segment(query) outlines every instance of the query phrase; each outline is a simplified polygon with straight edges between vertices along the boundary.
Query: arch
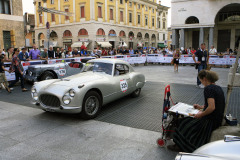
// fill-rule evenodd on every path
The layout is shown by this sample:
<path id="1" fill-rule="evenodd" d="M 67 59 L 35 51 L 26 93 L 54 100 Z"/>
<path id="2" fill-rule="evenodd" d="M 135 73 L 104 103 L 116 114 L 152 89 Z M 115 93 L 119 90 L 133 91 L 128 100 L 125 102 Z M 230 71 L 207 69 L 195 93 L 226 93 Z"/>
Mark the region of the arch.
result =
<path id="1" fill-rule="evenodd" d="M 149 34 L 147 32 L 145 35 L 145 39 L 149 39 Z"/>
<path id="2" fill-rule="evenodd" d="M 153 33 L 151 38 L 154 40 L 156 39 L 156 35 L 154 34 Z"/>
<path id="3" fill-rule="evenodd" d="M 72 35 L 71 31 L 67 30 L 65 30 L 63 34 L 63 37 L 72 37 Z"/>
<path id="4" fill-rule="evenodd" d="M 96 35 L 105 35 L 105 31 L 101 28 L 100 27 L 97 31 Z"/>
<path id="5" fill-rule="evenodd" d="M 110 30 L 108 35 L 111 36 L 116 36 L 116 34 L 115 30 L 112 29 Z"/>
<path id="6" fill-rule="evenodd" d="M 138 32 L 137 37 L 139 39 L 143 38 L 142 37 L 142 33 L 140 32 Z"/>
<path id="7" fill-rule="evenodd" d="M 125 37 L 126 35 L 124 31 L 120 31 L 119 33 L 119 37 Z"/>
<path id="8" fill-rule="evenodd" d="M 185 24 L 198 24 L 199 23 L 199 19 L 198 18 L 194 16 L 191 16 L 187 18 L 185 22 Z"/>
<path id="9" fill-rule="evenodd" d="M 134 37 L 134 33 L 131 31 L 130 31 L 128 36 L 130 37 L 128 38 L 132 37 L 133 38 Z"/>
<path id="10" fill-rule="evenodd" d="M 84 29 L 80 29 L 78 33 L 78 36 L 84 36 L 88 35 L 88 34 L 87 30 L 83 28 Z"/>
<path id="11" fill-rule="evenodd" d="M 38 34 L 38 45 L 39 47 L 43 47 L 44 46 L 45 36 L 42 32 Z"/>
<path id="12" fill-rule="evenodd" d="M 216 15 L 215 19 L 215 23 L 222 22 L 238 22 L 239 24 L 240 18 L 240 14 L 239 10 L 240 6 L 240 3 L 231 3 L 233 4 L 229 4 L 221 8 Z"/>
<path id="13" fill-rule="evenodd" d="M 50 38 L 57 38 L 58 36 L 56 32 L 54 31 L 53 30 L 50 34 Z"/>
<path id="14" fill-rule="evenodd" d="M 38 35 L 38 39 L 45 39 L 45 36 L 41 31 Z"/>

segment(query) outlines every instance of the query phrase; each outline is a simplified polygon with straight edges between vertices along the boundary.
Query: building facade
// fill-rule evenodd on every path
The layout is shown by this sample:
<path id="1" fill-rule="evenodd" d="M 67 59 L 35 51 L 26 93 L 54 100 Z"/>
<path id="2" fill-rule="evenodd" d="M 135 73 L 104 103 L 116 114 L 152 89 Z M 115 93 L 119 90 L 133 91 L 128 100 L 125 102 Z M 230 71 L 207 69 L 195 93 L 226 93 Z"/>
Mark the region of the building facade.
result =
<path id="1" fill-rule="evenodd" d="M 35 45 L 35 15 L 33 14 L 25 13 L 24 16 L 24 25 L 25 41 L 25 46 L 28 47 L 32 47 L 33 45 L 34 43 Z"/>
<path id="2" fill-rule="evenodd" d="M 12 47 L 21 47 L 25 45 L 24 30 L 23 15 L 22 4 L 22 0 L 1 0 L 0 3 L 0 48 L 7 50 L 7 48 Z"/>
<path id="3" fill-rule="evenodd" d="M 48 34 L 49 34 L 50 43 L 59 47 L 64 47 L 69 49 L 76 44 L 80 44 L 84 41 L 88 44 L 88 48 L 92 49 L 99 44 L 111 44 L 111 46 L 115 48 L 121 45 L 126 45 L 129 47 L 135 48 L 139 46 L 156 47 L 167 39 L 167 21 L 168 7 L 162 6 L 155 0 L 81 0 L 34 0 L 35 8 L 35 17 L 36 21 L 35 34 L 36 43 L 42 48 L 48 40 Z M 72 16 L 67 16 L 44 12 L 39 12 L 39 6 L 46 8 L 72 13 Z M 47 34 L 46 22 L 49 22 L 50 26 L 50 33 Z"/>
<path id="4" fill-rule="evenodd" d="M 206 43 L 208 48 L 212 45 L 217 48 L 218 52 L 225 52 L 229 48 L 233 49 L 239 47 L 240 35 L 240 0 L 172 0 L 172 20 L 171 27 L 173 34 L 173 40 L 172 44 L 177 48 L 182 47 L 186 48 L 191 47 L 197 49 L 202 42 Z"/>

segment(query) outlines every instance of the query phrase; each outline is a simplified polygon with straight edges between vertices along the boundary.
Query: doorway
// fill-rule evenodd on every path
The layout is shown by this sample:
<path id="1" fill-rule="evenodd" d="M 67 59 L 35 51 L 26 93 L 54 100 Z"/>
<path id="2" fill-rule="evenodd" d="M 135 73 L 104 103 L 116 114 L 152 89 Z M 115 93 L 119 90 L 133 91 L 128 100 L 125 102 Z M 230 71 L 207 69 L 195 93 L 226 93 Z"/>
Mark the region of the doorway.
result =
<path id="1" fill-rule="evenodd" d="M 111 47 L 112 49 L 115 48 L 115 41 L 109 41 L 109 43 L 113 46 Z"/>
<path id="2" fill-rule="evenodd" d="M 199 46 L 199 31 L 193 31 L 192 36 L 192 48 L 195 48 L 193 49 L 198 50 Z"/>
<path id="3" fill-rule="evenodd" d="M 218 38 L 217 47 L 217 51 L 222 52 L 224 52 L 228 49 L 226 48 L 230 48 L 231 34 L 231 30 L 218 30 Z"/>

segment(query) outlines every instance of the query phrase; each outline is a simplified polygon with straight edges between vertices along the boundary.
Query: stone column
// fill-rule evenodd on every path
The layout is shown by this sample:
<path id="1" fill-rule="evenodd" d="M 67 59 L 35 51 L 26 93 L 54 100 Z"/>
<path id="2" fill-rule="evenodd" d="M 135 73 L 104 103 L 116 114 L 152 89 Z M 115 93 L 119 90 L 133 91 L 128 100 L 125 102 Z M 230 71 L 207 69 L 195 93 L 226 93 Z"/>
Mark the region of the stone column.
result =
<path id="1" fill-rule="evenodd" d="M 108 19 L 107 14 L 108 9 L 107 6 L 107 0 L 105 0 L 105 21 L 106 23 Z"/>
<path id="2" fill-rule="evenodd" d="M 175 29 L 173 29 L 172 32 L 172 44 L 174 48 L 174 49 L 179 48 L 179 30 Z"/>
<path id="3" fill-rule="evenodd" d="M 73 22 L 76 22 L 76 8 L 75 3 L 76 5 L 75 0 L 73 0 L 73 15 L 74 13 L 73 18 Z"/>
<path id="4" fill-rule="evenodd" d="M 185 29 L 182 28 L 181 31 L 180 35 L 181 33 L 181 37 L 179 38 L 181 38 L 180 41 L 180 49 L 182 46 L 185 50 Z"/>
<path id="5" fill-rule="evenodd" d="M 213 44 L 214 46 L 213 42 L 214 32 L 214 28 L 212 27 L 210 27 L 209 32 L 209 45 L 208 49 L 210 49 Z"/>
<path id="6" fill-rule="evenodd" d="M 61 10 L 61 2 L 62 1 L 58 0 L 58 10 L 62 11 Z M 61 24 L 61 15 L 59 15 L 59 24 Z"/>
<path id="7" fill-rule="evenodd" d="M 236 29 L 234 28 L 233 28 L 231 30 L 231 36 L 230 47 L 234 52 L 235 46 L 235 40 L 236 36 L 235 38 L 236 33 Z"/>
<path id="8" fill-rule="evenodd" d="M 118 0 L 116 0 L 116 22 L 118 25 Z"/>
<path id="9" fill-rule="evenodd" d="M 204 28 L 200 28 L 199 37 L 199 48 L 200 46 L 204 41 Z"/>
<path id="10" fill-rule="evenodd" d="M 127 26 L 128 22 L 128 3 L 125 3 L 125 10 L 126 14 L 125 17 L 126 15 L 125 19 L 125 23 Z"/>

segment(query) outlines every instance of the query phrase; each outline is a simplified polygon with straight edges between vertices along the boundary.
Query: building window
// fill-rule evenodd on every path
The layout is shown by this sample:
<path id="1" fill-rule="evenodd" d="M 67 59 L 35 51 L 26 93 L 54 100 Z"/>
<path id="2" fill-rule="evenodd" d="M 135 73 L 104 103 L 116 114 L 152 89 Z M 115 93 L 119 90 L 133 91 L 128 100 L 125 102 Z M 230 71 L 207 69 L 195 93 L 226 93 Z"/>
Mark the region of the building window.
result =
<path id="1" fill-rule="evenodd" d="M 138 15 L 138 24 L 142 23 L 141 22 L 141 15 Z"/>
<path id="2" fill-rule="evenodd" d="M 103 29 L 99 29 L 98 28 L 97 35 L 105 35 L 105 33 Z"/>
<path id="3" fill-rule="evenodd" d="M 129 13 L 129 22 L 132 23 L 132 13 Z"/>
<path id="4" fill-rule="evenodd" d="M 69 20 L 69 16 L 65 16 L 65 19 L 66 21 Z M 69 9 L 65 9 L 65 12 L 69 12 Z"/>
<path id="5" fill-rule="evenodd" d="M 170 39 L 172 39 L 172 35 L 170 35 Z"/>
<path id="6" fill-rule="evenodd" d="M 152 13 L 154 13 L 154 9 L 152 9 Z"/>
<path id="7" fill-rule="evenodd" d="M 78 31 L 78 36 L 80 36 L 85 35 L 83 36 L 88 35 L 88 33 L 86 29 L 80 29 L 79 33 Z"/>
<path id="8" fill-rule="evenodd" d="M 123 4 L 123 0 L 120 0 L 120 4 Z"/>
<path id="9" fill-rule="evenodd" d="M 84 18 L 85 18 L 85 7 L 83 6 L 80 7 L 81 16 L 79 17 Z"/>
<path id="10" fill-rule="evenodd" d="M 145 16 L 145 25 L 148 26 L 148 18 L 149 17 Z"/>
<path id="11" fill-rule="evenodd" d="M 165 34 L 163 34 L 163 40 L 165 40 Z"/>
<path id="12" fill-rule="evenodd" d="M 51 21 L 54 22 L 55 22 L 55 14 L 51 14 Z"/>
<path id="13" fill-rule="evenodd" d="M 53 4 L 54 4 L 54 0 L 51 0 L 50 3 Z"/>
<path id="14" fill-rule="evenodd" d="M 68 2 L 70 0 L 64 0 L 64 2 Z"/>
<path id="15" fill-rule="evenodd" d="M 42 24 L 43 23 L 42 20 L 42 16 L 43 15 L 39 14 L 39 23 Z"/>
<path id="16" fill-rule="evenodd" d="M 110 20 L 113 20 L 113 9 L 110 9 Z"/>
<path id="17" fill-rule="evenodd" d="M 145 7 L 145 11 L 148 11 L 148 7 L 146 5 Z"/>
<path id="18" fill-rule="evenodd" d="M 161 26 L 161 21 L 158 21 L 158 28 L 162 27 Z"/>
<path id="19" fill-rule="evenodd" d="M 98 6 L 98 18 L 102 18 L 102 7 L 100 6 Z"/>
<path id="20" fill-rule="evenodd" d="M 165 27 L 165 22 L 163 22 L 163 29 L 165 29 L 166 25 Z"/>
<path id="21" fill-rule="evenodd" d="M 165 17 L 165 12 L 163 12 L 163 17 Z"/>
<path id="22" fill-rule="evenodd" d="M 120 37 L 125 37 L 126 36 L 124 31 L 120 31 L 119 36 Z"/>
<path id="23" fill-rule="evenodd" d="M 72 35 L 71 31 L 67 30 L 63 33 L 63 37 L 71 37 Z"/>
<path id="24" fill-rule="evenodd" d="M 129 6 L 132 7 L 132 2 L 129 2 Z"/>
<path id="25" fill-rule="evenodd" d="M 123 22 L 123 11 L 120 11 L 120 21 Z"/>
<path id="26" fill-rule="evenodd" d="M 154 28 L 155 23 L 154 25 L 154 18 L 152 18 L 152 25 Z"/>
<path id="27" fill-rule="evenodd" d="M 138 9 L 140 9 L 140 4 L 138 4 Z"/>
<path id="28" fill-rule="evenodd" d="M 10 4 L 10 0 L 1 0 L 0 3 L 0 14 L 11 14 Z"/>

